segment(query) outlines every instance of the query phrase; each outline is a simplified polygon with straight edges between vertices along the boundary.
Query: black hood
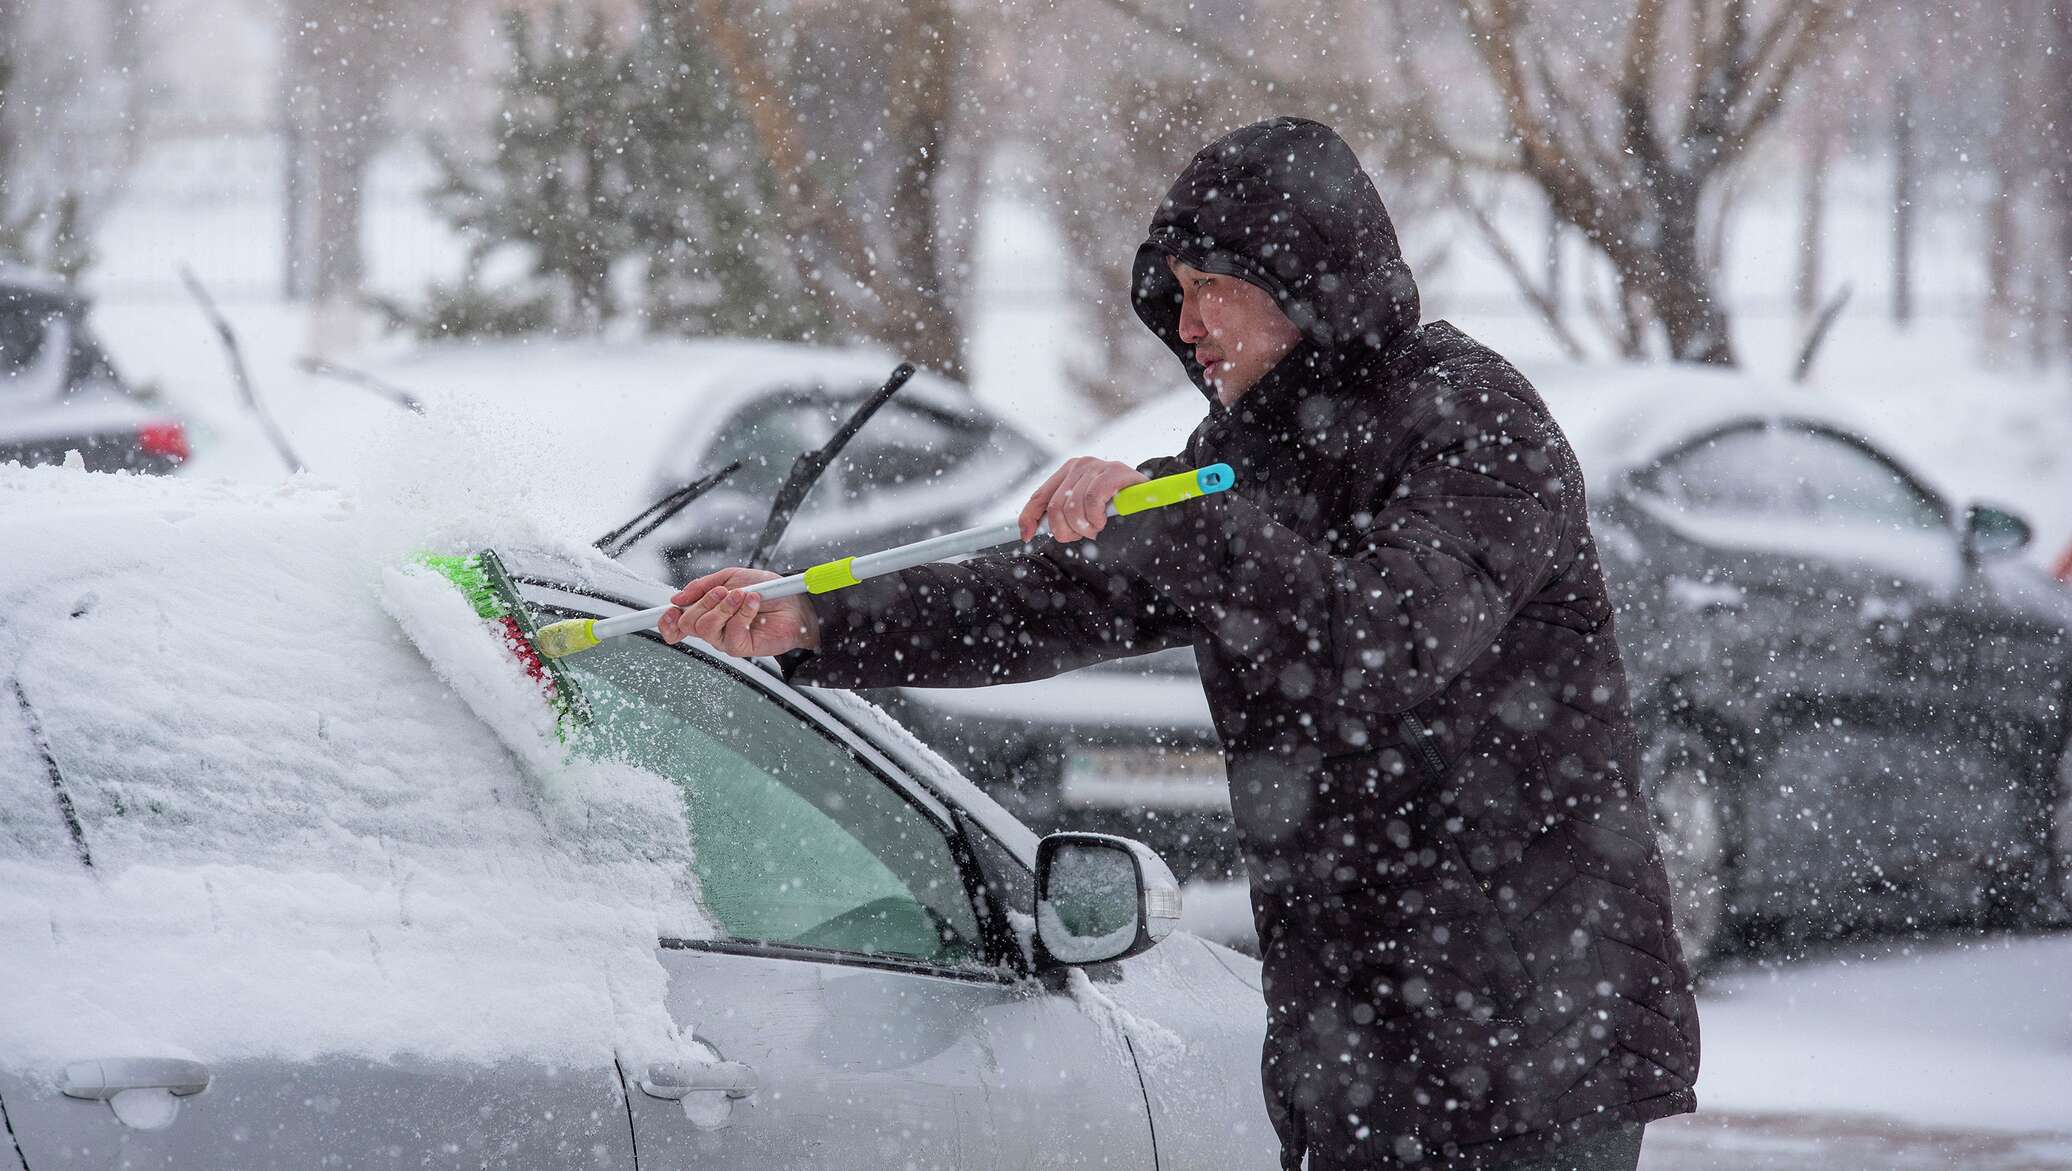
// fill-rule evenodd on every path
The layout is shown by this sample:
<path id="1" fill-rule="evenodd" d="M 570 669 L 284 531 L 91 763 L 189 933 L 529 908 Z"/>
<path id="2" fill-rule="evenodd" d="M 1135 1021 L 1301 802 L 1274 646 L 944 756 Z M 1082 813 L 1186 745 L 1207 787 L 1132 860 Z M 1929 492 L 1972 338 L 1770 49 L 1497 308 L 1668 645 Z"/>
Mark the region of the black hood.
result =
<path id="1" fill-rule="evenodd" d="M 1177 335 L 1182 291 L 1165 262 L 1174 257 L 1200 270 L 1238 277 L 1267 290 L 1318 351 L 1337 358 L 1384 350 L 1419 324 L 1419 296 L 1382 199 L 1348 144 L 1330 128 L 1305 118 L 1280 117 L 1235 130 L 1198 151 L 1159 205 L 1134 264 L 1133 304 L 1141 320 L 1179 356 L 1197 386 L 1208 390 L 1191 350 Z"/>

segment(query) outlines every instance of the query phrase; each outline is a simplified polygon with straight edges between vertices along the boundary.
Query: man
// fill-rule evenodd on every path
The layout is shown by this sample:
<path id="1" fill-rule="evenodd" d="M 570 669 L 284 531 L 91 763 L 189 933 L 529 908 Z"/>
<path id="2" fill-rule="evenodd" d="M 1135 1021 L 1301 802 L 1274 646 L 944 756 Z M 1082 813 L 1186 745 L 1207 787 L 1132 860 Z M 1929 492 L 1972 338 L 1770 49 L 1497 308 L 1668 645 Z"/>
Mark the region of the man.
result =
<path id="1" fill-rule="evenodd" d="M 1623 671 L 1575 460 L 1542 400 L 1518 371 L 1447 323 L 1420 324 L 1417 292 L 1378 194 L 1345 142 L 1319 123 L 1283 117 L 1237 130 L 1199 152 L 1159 207 L 1136 263 L 1135 309 L 1212 401 L 1182 455 L 1136 469 L 1091 458 L 1068 461 L 1030 500 L 1021 517 L 1025 540 L 1045 517 L 1054 537 L 1018 554 L 920 568 L 820 597 L 762 603 L 737 587 L 771 575 L 731 569 L 689 583 L 662 628 L 670 640 L 692 633 L 735 654 L 782 654 L 793 681 L 829 686 L 972 686 L 1044 677 L 1098 660 L 1193 644 L 1227 759 L 1233 809 L 1247 860 L 1270 1014 L 1262 1076 L 1287 1167 L 1634 1168 L 1645 1122 L 1694 1109 L 1698 1024 L 1639 778 Z M 1108 526 L 1103 509 L 1122 486 L 1220 460 L 1236 469 L 1235 490 Z"/>

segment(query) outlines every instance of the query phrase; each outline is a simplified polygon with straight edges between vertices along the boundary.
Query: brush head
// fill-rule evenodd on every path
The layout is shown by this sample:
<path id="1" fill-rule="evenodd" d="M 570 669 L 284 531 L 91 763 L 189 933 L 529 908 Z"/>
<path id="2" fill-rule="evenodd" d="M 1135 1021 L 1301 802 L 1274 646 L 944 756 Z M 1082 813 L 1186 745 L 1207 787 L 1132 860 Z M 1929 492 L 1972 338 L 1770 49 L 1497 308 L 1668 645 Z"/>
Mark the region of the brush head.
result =
<path id="1" fill-rule="evenodd" d="M 550 624 L 537 630 L 534 642 L 541 654 L 550 659 L 558 659 L 599 645 L 600 639 L 595 634 L 595 619 L 567 619 Z"/>
<path id="2" fill-rule="evenodd" d="M 558 729 L 565 737 L 571 729 L 587 723 L 590 717 L 580 694 L 554 662 L 558 655 L 543 647 L 531 619 L 498 555 L 491 549 L 459 556 L 420 554 L 415 560 L 442 576 L 462 593 L 479 617 L 498 626 L 510 648 L 528 674 L 540 684 L 543 694 L 556 712 Z M 550 628 L 577 625 L 578 621 L 556 623 Z"/>
<path id="3" fill-rule="evenodd" d="M 444 556 L 425 553 L 416 558 L 419 562 L 443 576 L 461 592 L 482 619 L 496 621 L 512 617 L 514 608 L 499 594 L 488 571 L 476 555 Z"/>

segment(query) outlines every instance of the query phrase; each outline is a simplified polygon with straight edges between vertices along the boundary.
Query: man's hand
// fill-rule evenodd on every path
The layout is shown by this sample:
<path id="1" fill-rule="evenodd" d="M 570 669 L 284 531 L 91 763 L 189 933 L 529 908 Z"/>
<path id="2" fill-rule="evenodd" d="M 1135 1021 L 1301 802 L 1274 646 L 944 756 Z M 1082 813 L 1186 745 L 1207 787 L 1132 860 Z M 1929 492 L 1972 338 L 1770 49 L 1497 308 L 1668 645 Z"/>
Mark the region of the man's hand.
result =
<path id="1" fill-rule="evenodd" d="M 819 646 L 817 618 L 807 596 L 802 595 L 766 601 L 741 587 L 780 577 L 768 571 L 736 567 L 722 570 L 693 580 L 671 598 L 672 608 L 662 616 L 657 628 L 665 641 L 672 644 L 694 636 L 735 657 L 773 656 L 797 649 L 816 650 Z"/>
<path id="2" fill-rule="evenodd" d="M 1148 478 L 1126 464 L 1089 457 L 1076 457 L 1066 462 L 1036 490 L 1018 517 L 1022 541 L 1032 540 L 1039 524 L 1048 518 L 1051 535 L 1063 544 L 1096 536 L 1109 521 L 1105 511 L 1116 494 L 1125 487 L 1146 482 Z"/>

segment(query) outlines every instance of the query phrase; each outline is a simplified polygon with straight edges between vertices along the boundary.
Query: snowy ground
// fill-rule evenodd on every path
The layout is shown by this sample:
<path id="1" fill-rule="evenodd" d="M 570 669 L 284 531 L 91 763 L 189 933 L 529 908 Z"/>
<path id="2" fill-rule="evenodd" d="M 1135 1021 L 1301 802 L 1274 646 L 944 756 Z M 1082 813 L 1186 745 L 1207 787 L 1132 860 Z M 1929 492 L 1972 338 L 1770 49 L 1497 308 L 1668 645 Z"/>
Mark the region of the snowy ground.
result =
<path id="1" fill-rule="evenodd" d="M 1999 937 L 1854 943 L 1790 962 L 1750 962 L 1727 968 L 1705 982 L 1700 1000 L 1702 1043 L 1700 1114 L 1650 1127 L 1643 1166 L 1653 1171 L 1689 1169 L 2028 1168 L 2072 1166 L 2072 947 L 2072 935 L 2038 938 Z"/>
<path id="2" fill-rule="evenodd" d="M 1701 1112 L 1648 1128 L 1643 1171 L 1867 1171 L 1932 1168 L 1995 1171 L 2072 1166 L 2072 934 L 2036 938 L 2002 936 L 1850 942 L 1794 958 L 1759 957 L 1728 964 L 1701 985 Z M 1239 943 L 1250 938 L 1249 913 L 1241 883 L 1196 883 L 1185 891 L 1186 926 L 1203 934 Z"/>

